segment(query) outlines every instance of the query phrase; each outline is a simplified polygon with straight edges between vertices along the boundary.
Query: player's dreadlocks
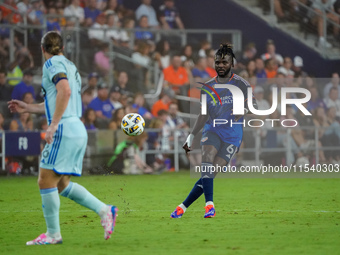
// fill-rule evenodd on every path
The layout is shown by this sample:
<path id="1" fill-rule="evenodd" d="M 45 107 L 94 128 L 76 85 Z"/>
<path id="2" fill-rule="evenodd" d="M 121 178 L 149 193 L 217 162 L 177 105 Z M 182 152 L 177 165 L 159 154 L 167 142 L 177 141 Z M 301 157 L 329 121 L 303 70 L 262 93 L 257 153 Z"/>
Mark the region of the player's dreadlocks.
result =
<path id="1" fill-rule="evenodd" d="M 215 54 L 215 58 L 216 60 L 216 56 L 221 56 L 221 58 L 223 58 L 227 55 L 230 55 L 232 58 L 232 64 L 234 61 L 235 56 L 233 51 L 232 46 L 231 44 L 227 44 L 227 43 L 225 44 L 221 43 L 219 48 Z"/>

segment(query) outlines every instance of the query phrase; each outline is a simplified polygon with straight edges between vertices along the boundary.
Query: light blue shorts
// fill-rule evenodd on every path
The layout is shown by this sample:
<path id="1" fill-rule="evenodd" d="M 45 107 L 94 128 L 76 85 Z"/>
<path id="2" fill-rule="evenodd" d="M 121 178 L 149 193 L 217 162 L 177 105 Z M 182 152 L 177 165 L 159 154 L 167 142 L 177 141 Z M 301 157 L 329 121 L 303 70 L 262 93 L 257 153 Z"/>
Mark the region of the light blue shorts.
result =
<path id="1" fill-rule="evenodd" d="M 61 120 L 58 126 L 58 128 L 54 135 L 53 142 L 50 144 L 46 144 L 41 156 L 40 166 L 41 168 L 50 169 L 59 174 L 80 176 L 82 173 L 82 168 L 83 160 L 87 144 L 87 133 L 83 123 L 76 117 L 70 117 Z"/>

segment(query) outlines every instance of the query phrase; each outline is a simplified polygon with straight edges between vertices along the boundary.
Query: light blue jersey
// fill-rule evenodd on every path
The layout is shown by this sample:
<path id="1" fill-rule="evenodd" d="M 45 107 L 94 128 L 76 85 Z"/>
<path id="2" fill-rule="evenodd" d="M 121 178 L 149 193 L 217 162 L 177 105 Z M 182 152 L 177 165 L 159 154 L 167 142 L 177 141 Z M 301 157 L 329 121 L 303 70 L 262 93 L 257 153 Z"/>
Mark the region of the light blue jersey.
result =
<path id="1" fill-rule="evenodd" d="M 52 120 L 53 115 L 55 111 L 56 99 L 57 92 L 55 84 L 60 77 L 67 78 L 71 91 L 71 96 L 67 107 L 62 117 L 62 118 L 73 117 L 81 117 L 82 112 L 81 97 L 81 78 L 75 65 L 65 57 L 62 55 L 56 55 L 51 58 L 45 62 L 43 69 L 42 85 L 42 89 L 44 94 L 45 102 L 45 110 L 48 123 L 50 124 Z"/>
<path id="2" fill-rule="evenodd" d="M 43 80 L 42 89 L 44 93 L 45 101 L 45 111 L 49 125 L 51 123 L 56 106 L 57 91 L 56 86 L 60 80 L 67 79 L 71 90 L 71 95 L 69 99 L 67 107 L 59 123 L 51 144 L 46 144 L 41 156 L 40 167 L 43 168 L 52 170 L 58 174 L 80 176 L 82 172 L 82 164 L 87 144 L 87 133 L 83 123 L 82 123 L 80 119 L 82 111 L 81 102 L 81 79 L 76 67 L 72 62 L 68 60 L 63 56 L 57 55 L 59 56 L 54 56 L 45 62 L 43 69 Z"/>

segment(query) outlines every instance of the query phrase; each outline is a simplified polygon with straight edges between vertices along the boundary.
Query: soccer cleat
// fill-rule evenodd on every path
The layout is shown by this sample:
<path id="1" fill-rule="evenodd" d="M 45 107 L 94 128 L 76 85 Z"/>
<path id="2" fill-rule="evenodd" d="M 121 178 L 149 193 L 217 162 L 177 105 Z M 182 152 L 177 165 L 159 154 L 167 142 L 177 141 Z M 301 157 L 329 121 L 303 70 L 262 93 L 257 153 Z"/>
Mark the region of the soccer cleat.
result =
<path id="1" fill-rule="evenodd" d="M 209 205 L 204 207 L 205 209 L 205 213 L 204 218 L 211 218 L 215 217 L 216 214 L 215 209 L 213 205 Z"/>
<path id="2" fill-rule="evenodd" d="M 184 213 L 184 210 L 179 206 L 177 206 L 174 212 L 172 212 L 170 217 L 173 218 L 181 218 Z"/>
<path id="3" fill-rule="evenodd" d="M 110 206 L 110 210 L 107 214 L 101 221 L 101 225 L 103 226 L 104 230 L 104 236 L 105 240 L 108 240 L 111 236 L 114 230 L 117 214 L 118 208 L 117 208 L 114 206 Z"/>
<path id="4" fill-rule="evenodd" d="M 26 245 L 39 245 L 56 244 L 61 244 L 62 242 L 62 238 L 58 239 L 56 239 L 46 236 L 45 232 L 35 239 L 31 241 L 26 242 Z"/>

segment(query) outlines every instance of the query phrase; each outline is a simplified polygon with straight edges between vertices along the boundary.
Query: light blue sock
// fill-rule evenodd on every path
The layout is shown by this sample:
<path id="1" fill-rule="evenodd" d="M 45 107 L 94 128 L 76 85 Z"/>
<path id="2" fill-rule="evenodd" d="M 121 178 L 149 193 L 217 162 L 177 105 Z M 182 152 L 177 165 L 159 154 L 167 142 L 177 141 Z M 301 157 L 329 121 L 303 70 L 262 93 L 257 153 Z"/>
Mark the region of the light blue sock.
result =
<path id="1" fill-rule="evenodd" d="M 106 204 L 102 202 L 90 193 L 87 189 L 80 185 L 76 183 L 70 181 L 69 185 L 59 194 L 61 195 L 75 201 L 77 203 L 87 208 L 92 210 L 98 214 L 102 217 L 105 213 L 107 208 Z"/>
<path id="2" fill-rule="evenodd" d="M 42 198 L 42 204 L 43 212 L 47 227 L 47 233 L 52 235 L 61 233 L 60 232 L 59 216 L 60 200 L 57 188 L 55 187 L 56 188 L 40 189 L 40 193 Z"/>

